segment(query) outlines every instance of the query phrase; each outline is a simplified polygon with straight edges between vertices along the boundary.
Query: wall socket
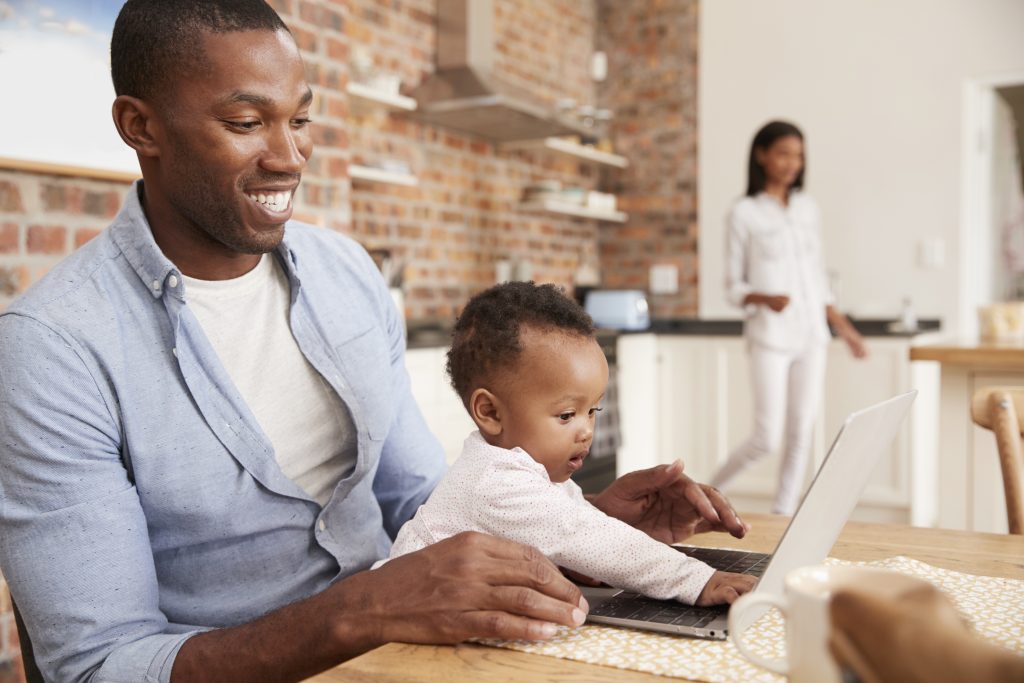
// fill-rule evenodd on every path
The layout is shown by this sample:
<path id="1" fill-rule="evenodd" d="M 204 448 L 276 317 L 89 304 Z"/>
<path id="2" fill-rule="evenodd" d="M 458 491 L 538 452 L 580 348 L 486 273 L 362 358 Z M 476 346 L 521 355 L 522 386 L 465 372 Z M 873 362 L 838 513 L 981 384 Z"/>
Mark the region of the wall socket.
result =
<path id="1" fill-rule="evenodd" d="M 655 264 L 650 267 L 649 274 L 649 290 L 651 294 L 676 294 L 679 290 L 679 276 L 678 267 L 673 264 Z"/>

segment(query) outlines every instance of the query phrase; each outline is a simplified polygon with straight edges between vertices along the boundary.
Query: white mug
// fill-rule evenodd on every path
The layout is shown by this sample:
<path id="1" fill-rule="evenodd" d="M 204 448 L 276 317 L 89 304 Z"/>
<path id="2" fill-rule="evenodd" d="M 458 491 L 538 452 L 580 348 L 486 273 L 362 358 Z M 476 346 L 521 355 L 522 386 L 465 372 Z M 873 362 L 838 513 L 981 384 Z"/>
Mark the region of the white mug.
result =
<path id="1" fill-rule="evenodd" d="M 843 677 L 828 648 L 830 628 L 829 601 L 836 591 L 846 588 L 866 589 L 881 597 L 893 597 L 921 586 L 924 582 L 920 579 L 886 570 L 866 567 L 835 565 L 814 565 L 796 569 L 786 574 L 783 595 L 760 592 L 754 592 L 743 595 L 731 606 L 729 613 L 729 638 L 744 657 L 765 669 L 788 676 L 790 683 L 842 683 Z M 752 608 L 766 605 L 775 606 L 785 618 L 786 646 L 787 657 L 783 660 L 772 660 L 753 653 L 743 641 L 744 632 L 735 627 L 743 622 L 740 616 Z"/>

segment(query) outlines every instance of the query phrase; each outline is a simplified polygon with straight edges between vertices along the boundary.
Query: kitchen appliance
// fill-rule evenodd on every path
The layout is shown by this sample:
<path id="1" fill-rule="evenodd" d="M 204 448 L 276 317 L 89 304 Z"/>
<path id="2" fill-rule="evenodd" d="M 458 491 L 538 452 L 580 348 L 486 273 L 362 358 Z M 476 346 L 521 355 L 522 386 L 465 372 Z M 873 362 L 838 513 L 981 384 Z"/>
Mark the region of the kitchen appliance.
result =
<path id="1" fill-rule="evenodd" d="M 500 7 L 500 0 L 436 0 L 436 62 L 434 71 L 410 93 L 419 105 L 408 116 L 427 123 L 446 127 L 497 142 L 540 139 L 551 136 L 605 134 L 594 120 L 589 127 L 565 110 L 556 108 L 542 94 L 520 84 L 502 73 L 501 62 L 508 57 L 502 57 L 500 14 L 496 14 L 496 5 Z M 556 49 L 550 68 L 559 68 Z"/>
<path id="2" fill-rule="evenodd" d="M 626 330 L 644 330 L 649 328 L 650 322 L 648 303 L 644 293 L 639 290 L 589 290 L 583 306 L 599 328 Z"/>

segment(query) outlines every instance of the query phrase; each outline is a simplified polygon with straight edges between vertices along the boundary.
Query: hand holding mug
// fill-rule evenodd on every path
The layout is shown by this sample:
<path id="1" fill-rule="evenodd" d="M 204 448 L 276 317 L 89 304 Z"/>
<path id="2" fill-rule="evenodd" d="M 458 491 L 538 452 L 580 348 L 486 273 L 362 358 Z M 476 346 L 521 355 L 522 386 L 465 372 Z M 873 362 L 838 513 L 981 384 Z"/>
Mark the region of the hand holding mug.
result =
<path id="1" fill-rule="evenodd" d="M 927 584 L 889 600 L 865 588 L 848 588 L 836 593 L 831 602 L 831 631 L 829 647 L 837 662 L 864 683 L 925 683 L 933 681 L 948 683 L 994 683 L 1013 680 L 1024 681 L 1024 658 L 981 640 L 972 633 L 948 598 L 933 586 Z"/>
<path id="2" fill-rule="evenodd" d="M 881 569 L 838 565 L 815 565 L 795 569 L 786 576 L 782 595 L 756 591 L 742 596 L 732 606 L 729 613 L 729 638 L 745 658 L 770 671 L 788 676 L 790 683 L 843 683 L 843 676 L 828 647 L 833 634 L 829 612 L 831 599 L 837 592 L 858 589 L 870 592 L 880 600 L 891 601 L 902 595 L 931 588 L 930 584 L 920 579 Z M 771 660 L 751 652 L 744 640 L 745 613 L 758 607 L 774 606 L 782 613 L 785 623 L 787 657 L 783 660 Z"/>

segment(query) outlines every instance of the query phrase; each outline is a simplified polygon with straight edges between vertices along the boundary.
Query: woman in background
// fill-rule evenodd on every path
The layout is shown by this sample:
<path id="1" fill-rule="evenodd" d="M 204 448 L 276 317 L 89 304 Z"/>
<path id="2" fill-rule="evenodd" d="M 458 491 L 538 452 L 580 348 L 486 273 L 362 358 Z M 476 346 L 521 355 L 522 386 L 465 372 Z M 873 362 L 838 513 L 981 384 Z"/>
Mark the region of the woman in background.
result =
<path id="1" fill-rule="evenodd" d="M 844 314 L 833 307 L 822 255 L 818 205 L 802 191 L 805 168 L 804 138 L 800 130 L 789 122 L 772 121 L 760 129 L 754 139 L 750 151 L 747 194 L 734 205 L 728 220 L 726 283 L 729 301 L 745 309 L 744 331 L 751 363 L 755 414 L 753 434 L 732 452 L 710 483 L 724 490 L 748 465 L 775 452 L 785 443 L 773 513 L 792 515 L 801 495 L 813 427 L 822 394 L 829 326 L 845 341 L 856 358 L 868 355 L 862 338 Z"/>

